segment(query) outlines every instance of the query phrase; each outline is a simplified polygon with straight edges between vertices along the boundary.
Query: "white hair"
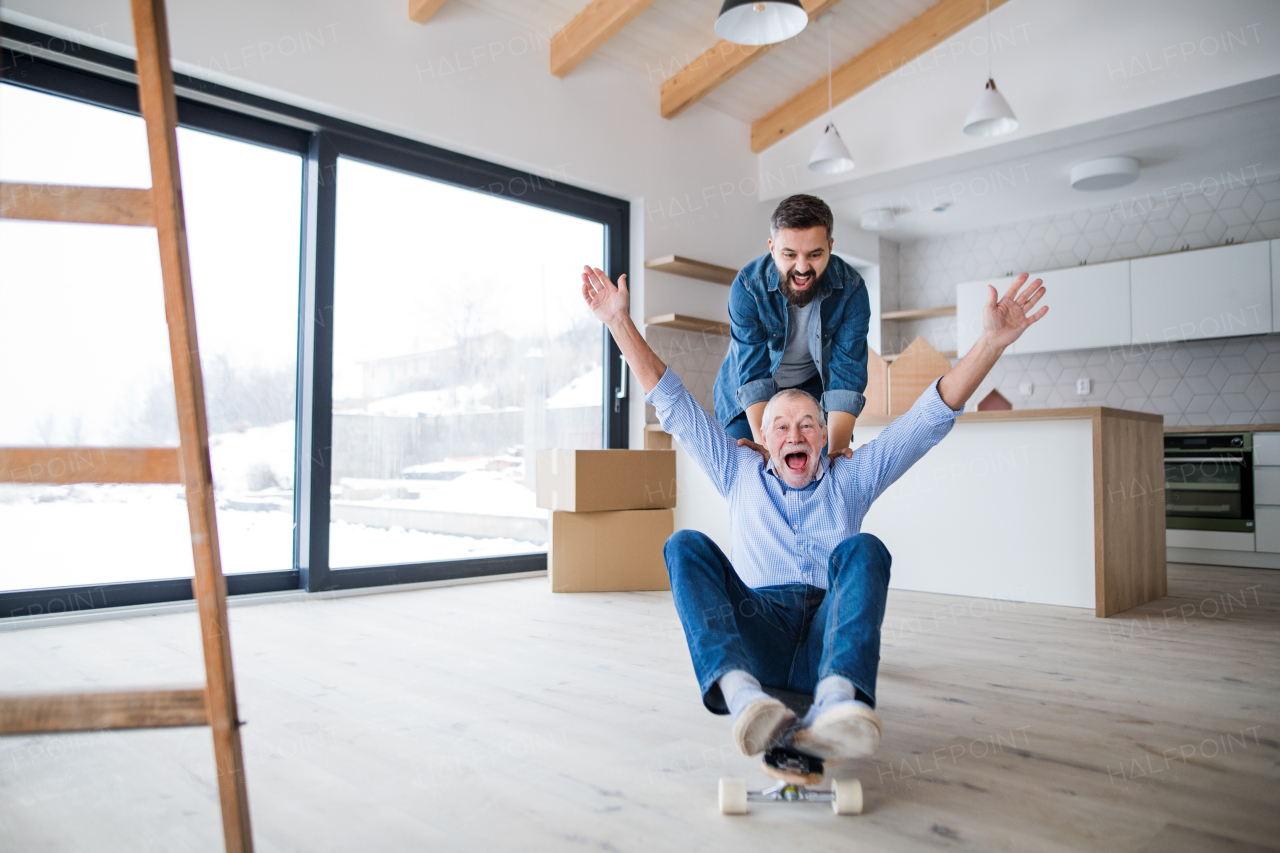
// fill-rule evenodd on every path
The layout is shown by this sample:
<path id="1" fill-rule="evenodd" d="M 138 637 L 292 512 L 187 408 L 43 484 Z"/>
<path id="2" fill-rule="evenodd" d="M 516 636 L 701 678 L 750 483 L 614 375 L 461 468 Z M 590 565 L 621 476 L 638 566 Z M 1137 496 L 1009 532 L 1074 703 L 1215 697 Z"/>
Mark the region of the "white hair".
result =
<path id="1" fill-rule="evenodd" d="M 766 432 L 772 424 L 773 419 L 772 414 L 775 403 L 798 399 L 808 402 L 814 410 L 817 423 L 820 427 L 825 428 L 826 424 L 823 408 L 817 399 L 807 392 L 799 388 L 788 388 L 779 391 L 769 400 L 762 415 L 761 426 L 762 434 Z"/>

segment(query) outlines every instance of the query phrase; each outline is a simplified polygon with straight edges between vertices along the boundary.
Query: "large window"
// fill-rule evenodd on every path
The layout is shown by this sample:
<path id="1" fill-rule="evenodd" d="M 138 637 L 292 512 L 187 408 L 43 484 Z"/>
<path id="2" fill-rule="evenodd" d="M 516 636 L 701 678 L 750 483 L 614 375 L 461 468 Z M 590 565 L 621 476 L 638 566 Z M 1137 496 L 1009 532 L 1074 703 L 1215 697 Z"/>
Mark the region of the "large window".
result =
<path id="1" fill-rule="evenodd" d="M 339 161 L 336 238 L 333 409 L 333 470 L 329 561 L 332 568 L 441 560 L 546 550 L 546 511 L 535 506 L 536 449 L 554 447 L 601 448 L 602 326 L 581 305 L 579 272 L 584 264 L 603 265 L 604 228 L 601 224 L 345 158 Z"/>
<path id="2" fill-rule="evenodd" d="M 293 564 L 294 403 L 296 380 L 302 157 L 184 127 L 177 131 L 224 572 L 291 571 Z M 171 367 L 155 231 L 141 228 L 0 220 L 0 310 L 8 320 L 0 347 L 0 444 L 14 446 L 176 446 L 178 439 Z M 193 575 L 189 525 L 181 485 L 97 485 L 44 486 L 0 484 L 0 590 L 85 585 Z M 0 180 L 26 183 L 145 187 L 151 184 L 144 125 L 139 116 L 0 83 Z"/>
<path id="3" fill-rule="evenodd" d="M 628 203 L 177 74 L 179 152 L 222 558 L 230 594 L 301 587 L 316 590 L 545 568 L 546 512 L 536 507 L 536 450 L 553 447 L 625 447 L 627 406 L 616 345 L 579 303 L 580 266 L 600 265 L 615 277 L 626 271 Z M 0 446 L 174 446 L 178 437 L 155 232 L 151 229 L 2 220 L 0 229 Z M 166 485 L 0 485 L 0 617 L 190 597 L 191 556 L 183 489 Z M 130 60 L 6 25 L 0 75 L 0 182 L 147 187 L 151 175 Z M 74 57 L 75 68 L 60 64 L 55 54 Z"/>

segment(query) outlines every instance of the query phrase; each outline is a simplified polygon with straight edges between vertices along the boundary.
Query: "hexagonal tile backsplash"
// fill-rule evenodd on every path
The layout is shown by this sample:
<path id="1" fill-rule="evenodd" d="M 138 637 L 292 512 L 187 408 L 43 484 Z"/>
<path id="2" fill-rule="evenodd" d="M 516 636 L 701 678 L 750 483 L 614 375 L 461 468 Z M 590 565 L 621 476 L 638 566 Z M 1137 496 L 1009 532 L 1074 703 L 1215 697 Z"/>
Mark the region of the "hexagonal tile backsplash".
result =
<path id="1" fill-rule="evenodd" d="M 1047 270 L 1209 246 L 1280 238 L 1280 176 L 1270 176 L 1169 199 L 1159 197 L 899 245 L 897 292 L 882 273 L 882 304 L 905 309 L 954 304 L 957 283 L 997 277 L 1021 270 Z M 1003 357 L 973 399 L 978 400 L 995 387 L 1018 408 L 1102 405 L 1163 414 L 1167 425 L 1280 423 L 1280 334 L 1161 345 Z M 954 318 L 944 318 L 908 323 L 884 323 L 884 349 L 897 353 L 918 334 L 942 351 L 956 348 Z M 1087 396 L 1076 395 L 1076 379 L 1089 377 L 1093 387 Z M 1021 395 L 1019 386 L 1029 382 L 1035 387 L 1029 396 Z"/>

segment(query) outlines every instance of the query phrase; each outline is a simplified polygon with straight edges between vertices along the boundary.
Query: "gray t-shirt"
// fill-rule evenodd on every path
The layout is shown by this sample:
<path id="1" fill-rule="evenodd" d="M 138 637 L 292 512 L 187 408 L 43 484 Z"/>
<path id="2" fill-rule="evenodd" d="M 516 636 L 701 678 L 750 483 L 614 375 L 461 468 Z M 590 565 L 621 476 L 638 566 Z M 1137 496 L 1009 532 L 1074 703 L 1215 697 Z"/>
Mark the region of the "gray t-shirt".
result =
<path id="1" fill-rule="evenodd" d="M 788 335 L 781 361 L 772 378 L 779 389 L 785 388 L 798 387 L 819 373 L 809 348 L 807 335 L 811 314 L 820 301 L 816 299 L 801 308 L 788 304 Z"/>

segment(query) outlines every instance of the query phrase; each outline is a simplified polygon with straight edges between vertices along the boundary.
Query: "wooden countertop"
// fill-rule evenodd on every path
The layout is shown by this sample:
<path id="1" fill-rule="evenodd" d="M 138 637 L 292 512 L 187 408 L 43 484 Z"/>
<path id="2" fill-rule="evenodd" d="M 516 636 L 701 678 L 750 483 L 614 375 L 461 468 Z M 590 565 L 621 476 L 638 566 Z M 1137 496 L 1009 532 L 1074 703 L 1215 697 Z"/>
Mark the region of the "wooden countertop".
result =
<path id="1" fill-rule="evenodd" d="M 961 415 L 956 421 L 960 423 L 969 423 L 991 421 L 1080 419 L 1106 419 L 1115 418 L 1160 423 L 1164 423 L 1161 415 L 1107 407 L 1063 407 L 1059 408 L 1031 409 L 973 412 Z M 857 419 L 858 426 L 888 426 L 896 417 L 883 416 L 864 416 Z"/>
<path id="2" fill-rule="evenodd" d="M 1280 424 L 1237 424 L 1233 425 L 1187 426 L 1168 426 L 1164 428 L 1164 433 L 1227 433 L 1258 432 L 1275 432 L 1280 431 Z"/>

